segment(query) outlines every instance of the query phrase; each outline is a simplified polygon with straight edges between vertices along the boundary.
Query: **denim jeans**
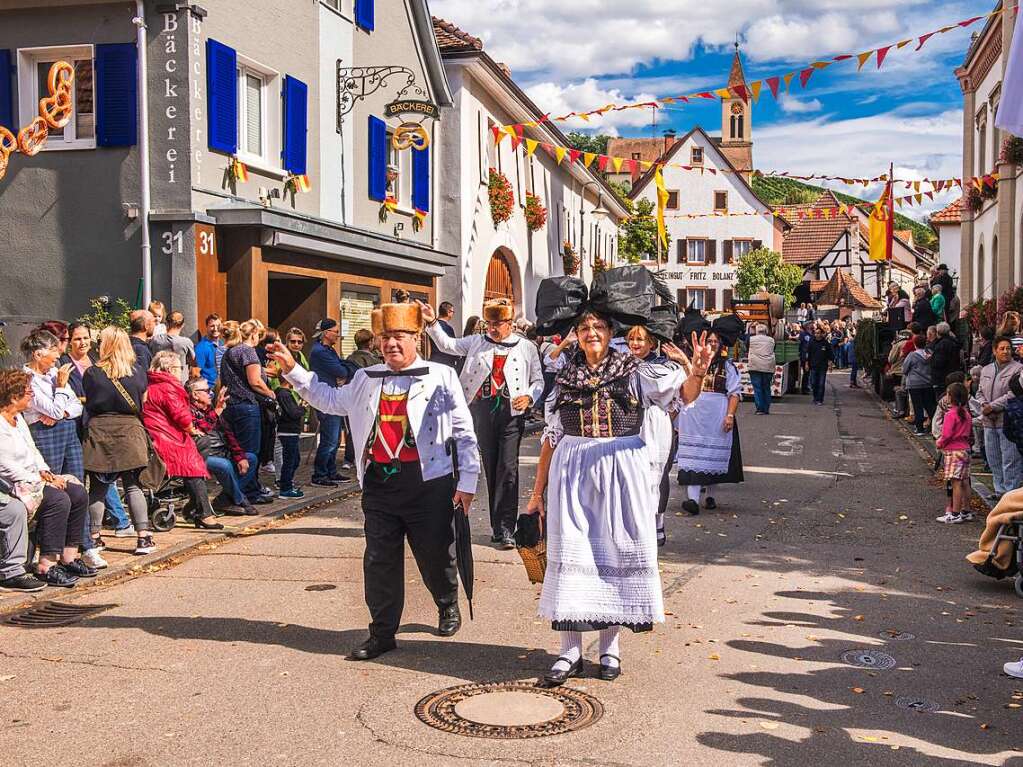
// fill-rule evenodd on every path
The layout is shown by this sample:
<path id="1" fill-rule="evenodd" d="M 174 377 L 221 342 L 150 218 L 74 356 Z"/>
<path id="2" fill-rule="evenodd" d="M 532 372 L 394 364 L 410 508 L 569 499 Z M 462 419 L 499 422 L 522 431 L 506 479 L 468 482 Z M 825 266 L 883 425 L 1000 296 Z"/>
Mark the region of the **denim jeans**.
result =
<path id="1" fill-rule="evenodd" d="M 233 432 L 243 451 L 248 454 L 259 455 L 261 444 L 262 419 L 260 407 L 255 404 L 242 402 L 229 404 L 223 413 L 223 417 Z M 250 471 L 240 482 L 241 490 L 250 498 L 257 496 L 259 492 L 258 473 L 258 461 L 249 461 L 256 466 L 256 471 Z"/>
<path id="2" fill-rule="evenodd" d="M 317 412 L 319 423 L 319 441 L 314 461 L 313 480 L 322 480 L 329 479 L 337 475 L 336 461 L 342 425 L 342 417 Z"/>
<path id="3" fill-rule="evenodd" d="M 114 521 L 115 528 L 118 530 L 124 529 L 131 526 L 131 522 L 127 515 L 118 492 L 116 484 L 110 486 L 105 499 L 105 511 Z"/>
<path id="4" fill-rule="evenodd" d="M 847 348 L 847 354 L 850 367 L 850 384 L 857 384 L 858 368 L 858 362 L 855 353 L 853 342 L 849 341 Z"/>
<path id="5" fill-rule="evenodd" d="M 911 388 L 907 390 L 913 405 L 914 415 L 914 426 L 917 431 L 924 431 L 923 425 L 925 418 L 933 418 L 936 410 L 936 401 L 933 388 L 928 387 L 924 388 Z"/>
<path id="6" fill-rule="evenodd" d="M 294 476 L 300 464 L 299 435 L 278 435 L 282 453 L 282 465 L 280 469 L 280 488 L 282 492 L 296 489 L 294 483 Z"/>
<path id="7" fill-rule="evenodd" d="M 822 368 L 810 368 L 810 377 L 813 394 L 813 401 L 822 403 L 824 402 L 828 369 L 826 367 Z"/>
<path id="8" fill-rule="evenodd" d="M 208 470 L 217 480 L 227 495 L 235 505 L 244 505 L 247 497 L 242 488 L 252 477 L 258 469 L 256 457 L 254 453 L 245 453 L 249 464 L 248 472 L 243 476 L 239 475 L 237 467 L 231 459 L 218 456 L 210 456 L 206 458 L 206 465 Z"/>
<path id="9" fill-rule="evenodd" d="M 771 386 L 773 378 L 773 373 L 757 371 L 750 371 L 750 376 L 753 389 L 754 399 L 756 410 L 760 412 L 769 413 L 771 402 Z"/>
<path id="10" fill-rule="evenodd" d="M 984 427 L 984 442 L 987 461 L 992 471 L 994 490 L 996 494 L 1000 495 L 1019 488 L 1023 479 L 1023 459 L 1014 443 L 1006 438 L 1002 428 Z"/>

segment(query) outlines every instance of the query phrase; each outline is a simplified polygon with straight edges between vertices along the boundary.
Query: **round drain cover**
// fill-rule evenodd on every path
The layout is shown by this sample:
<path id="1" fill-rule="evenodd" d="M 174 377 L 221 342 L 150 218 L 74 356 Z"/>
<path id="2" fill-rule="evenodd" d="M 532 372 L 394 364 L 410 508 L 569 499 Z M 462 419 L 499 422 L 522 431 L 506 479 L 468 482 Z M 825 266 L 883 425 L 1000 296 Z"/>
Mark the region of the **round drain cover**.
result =
<path id="1" fill-rule="evenodd" d="M 319 592 L 333 590 L 337 587 L 333 584 L 314 584 L 306 587 L 304 591 L 313 592 Z"/>
<path id="2" fill-rule="evenodd" d="M 901 697 L 895 700 L 895 705 L 901 708 L 916 711 L 930 713 L 935 713 L 941 710 L 941 706 L 937 703 L 923 699 L 914 697 Z"/>
<path id="3" fill-rule="evenodd" d="M 892 641 L 906 641 L 913 640 L 917 637 L 913 634 L 892 629 L 887 629 L 878 633 L 880 638 Z"/>
<path id="4" fill-rule="evenodd" d="M 532 682 L 506 682 L 487 684 L 469 684 L 443 689 L 425 696 L 415 707 L 415 716 L 430 726 L 445 732 L 466 736 L 499 739 L 534 738 L 561 734 L 586 727 L 600 719 L 603 714 L 603 705 L 590 695 L 569 687 L 543 689 L 535 687 Z"/>
<path id="5" fill-rule="evenodd" d="M 869 649 L 857 649 L 845 652 L 842 656 L 843 662 L 853 666 L 875 670 L 887 670 L 895 667 L 896 661 L 892 656 L 880 651 Z"/>

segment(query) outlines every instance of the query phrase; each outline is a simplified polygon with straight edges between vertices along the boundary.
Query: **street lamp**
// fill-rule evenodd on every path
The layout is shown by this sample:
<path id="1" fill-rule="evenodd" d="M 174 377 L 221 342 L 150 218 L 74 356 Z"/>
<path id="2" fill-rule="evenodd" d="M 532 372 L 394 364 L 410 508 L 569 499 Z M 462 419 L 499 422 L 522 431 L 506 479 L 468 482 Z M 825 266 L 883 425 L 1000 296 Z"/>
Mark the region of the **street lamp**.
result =
<path id="1" fill-rule="evenodd" d="M 601 217 L 610 215 L 608 210 L 603 207 L 603 194 L 598 183 L 594 181 L 588 181 L 583 184 L 581 193 L 579 238 L 581 262 L 586 254 L 584 243 L 585 221 L 585 193 L 587 188 L 591 185 L 598 188 L 598 200 L 597 205 L 593 212 L 593 215 L 599 227 Z"/>

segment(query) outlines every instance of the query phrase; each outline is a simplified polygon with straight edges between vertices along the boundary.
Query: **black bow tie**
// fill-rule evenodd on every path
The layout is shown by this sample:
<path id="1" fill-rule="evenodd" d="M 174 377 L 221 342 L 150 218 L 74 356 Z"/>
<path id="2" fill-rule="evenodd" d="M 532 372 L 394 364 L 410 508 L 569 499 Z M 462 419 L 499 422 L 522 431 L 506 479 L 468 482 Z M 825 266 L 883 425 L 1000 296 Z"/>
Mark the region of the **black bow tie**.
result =
<path id="1" fill-rule="evenodd" d="M 429 368 L 423 367 L 421 368 L 411 368 L 400 371 L 386 370 L 373 371 L 369 370 L 364 370 L 367 377 L 375 379 L 382 379 L 390 377 L 421 377 L 429 375 L 430 371 Z"/>
<path id="2" fill-rule="evenodd" d="M 497 341 L 493 339 L 488 335 L 483 336 L 486 341 L 493 345 L 502 347 L 507 348 L 512 348 L 517 347 L 518 341 L 512 342 L 507 342 Z"/>

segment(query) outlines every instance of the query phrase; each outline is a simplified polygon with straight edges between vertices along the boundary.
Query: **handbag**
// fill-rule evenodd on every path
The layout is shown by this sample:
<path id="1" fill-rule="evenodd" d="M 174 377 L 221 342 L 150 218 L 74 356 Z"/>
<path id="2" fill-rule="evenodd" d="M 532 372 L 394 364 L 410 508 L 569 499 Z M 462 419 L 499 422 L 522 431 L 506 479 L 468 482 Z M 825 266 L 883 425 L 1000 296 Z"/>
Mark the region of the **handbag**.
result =
<path id="1" fill-rule="evenodd" d="M 544 581 L 547 562 L 547 544 L 543 521 L 539 514 L 523 514 L 518 517 L 514 537 L 517 550 L 522 560 L 528 577 L 531 583 L 538 584 Z"/>
<path id="2" fill-rule="evenodd" d="M 143 423 L 143 430 L 146 436 L 148 456 L 147 464 L 140 473 L 138 479 L 140 486 L 146 490 L 157 491 L 164 483 L 167 476 L 167 469 L 166 464 L 155 449 L 151 438 Z M 121 395 L 128 403 L 136 417 L 141 421 L 139 410 L 134 401 L 118 380 L 110 378 L 111 382 Z"/>

